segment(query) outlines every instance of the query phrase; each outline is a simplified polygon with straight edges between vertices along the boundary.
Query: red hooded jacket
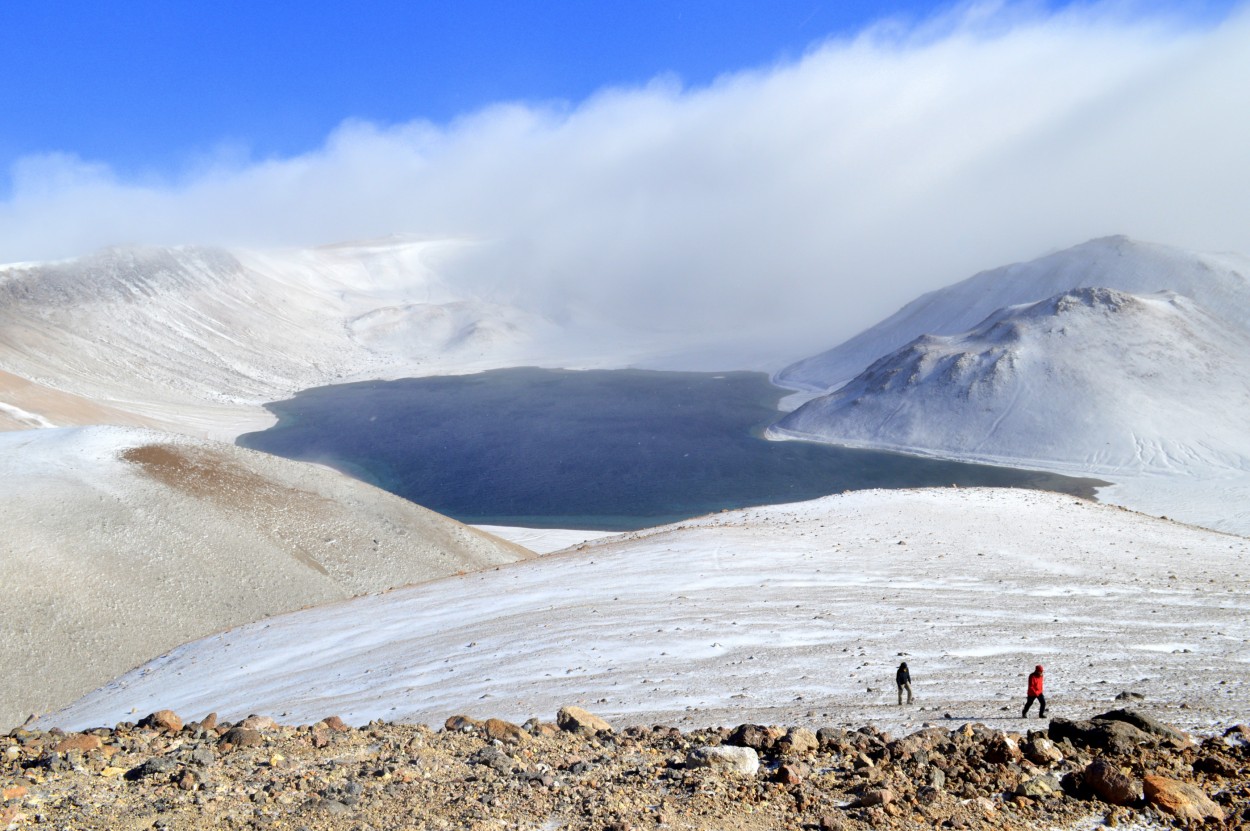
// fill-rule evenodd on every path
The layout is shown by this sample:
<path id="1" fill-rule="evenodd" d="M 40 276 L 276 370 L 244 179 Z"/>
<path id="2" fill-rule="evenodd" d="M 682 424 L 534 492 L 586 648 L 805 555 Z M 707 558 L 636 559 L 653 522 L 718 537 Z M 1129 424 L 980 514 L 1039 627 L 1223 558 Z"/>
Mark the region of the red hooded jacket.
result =
<path id="1" fill-rule="evenodd" d="M 1028 685 L 1027 694 L 1030 696 L 1039 696 L 1043 694 L 1043 667 L 1039 664 L 1032 673 L 1028 677 Z"/>

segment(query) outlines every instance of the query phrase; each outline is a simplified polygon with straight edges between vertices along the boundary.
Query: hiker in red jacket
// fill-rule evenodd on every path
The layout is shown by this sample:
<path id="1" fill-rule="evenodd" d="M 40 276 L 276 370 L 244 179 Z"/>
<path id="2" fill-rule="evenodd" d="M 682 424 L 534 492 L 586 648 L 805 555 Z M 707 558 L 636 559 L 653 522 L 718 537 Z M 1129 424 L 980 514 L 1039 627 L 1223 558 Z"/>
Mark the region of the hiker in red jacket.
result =
<path id="1" fill-rule="evenodd" d="M 1032 673 L 1028 676 L 1027 699 L 1022 712 L 1022 718 L 1026 717 L 1035 699 L 1039 702 L 1039 718 L 1044 718 L 1046 711 L 1046 703 L 1043 691 L 1044 682 L 1042 665 L 1037 665 Z"/>

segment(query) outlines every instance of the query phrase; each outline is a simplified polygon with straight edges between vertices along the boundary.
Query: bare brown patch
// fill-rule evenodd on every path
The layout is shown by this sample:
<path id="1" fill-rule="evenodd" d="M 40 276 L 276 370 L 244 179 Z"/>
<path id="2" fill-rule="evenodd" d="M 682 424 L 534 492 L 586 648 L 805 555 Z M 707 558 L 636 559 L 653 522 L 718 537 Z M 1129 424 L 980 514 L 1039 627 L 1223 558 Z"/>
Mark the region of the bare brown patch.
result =
<path id="1" fill-rule="evenodd" d="M 38 384 L 20 376 L 0 370 L 0 399 L 6 403 L 42 417 L 59 426 L 76 426 L 98 424 L 109 424 L 125 426 L 155 426 L 155 421 L 109 405 L 99 403 L 78 395 L 57 390 Z M 7 416 L 0 419 L 0 431 L 28 429 L 35 425 Z"/>
<path id="2" fill-rule="evenodd" d="M 121 458 L 140 467 L 145 474 L 171 488 L 212 503 L 225 510 L 251 521 L 257 532 L 276 541 L 302 563 L 323 574 L 329 574 L 325 567 L 299 544 L 295 533 L 284 533 L 283 525 L 294 517 L 304 518 L 315 517 L 335 507 L 330 500 L 313 493 L 280 485 L 210 450 L 166 444 L 154 444 L 129 448 L 122 452 Z"/>

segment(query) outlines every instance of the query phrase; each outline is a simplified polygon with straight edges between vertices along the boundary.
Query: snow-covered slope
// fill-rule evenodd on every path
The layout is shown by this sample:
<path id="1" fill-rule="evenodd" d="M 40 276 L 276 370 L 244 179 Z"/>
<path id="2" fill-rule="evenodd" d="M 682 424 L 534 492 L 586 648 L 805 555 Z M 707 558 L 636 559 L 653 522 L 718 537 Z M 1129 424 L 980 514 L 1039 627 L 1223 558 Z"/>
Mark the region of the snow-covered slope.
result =
<path id="1" fill-rule="evenodd" d="M 1227 323 L 1250 329 L 1250 259 L 1235 254 L 1206 254 L 1114 236 L 1093 240 L 1035 260 L 986 271 L 948 287 L 925 294 L 882 321 L 835 348 L 786 367 L 774 376 L 779 384 L 797 389 L 817 391 L 831 390 L 857 376 L 871 364 L 923 335 L 955 335 L 969 330 L 1001 308 L 1039 301 L 1078 287 L 1103 287 L 1133 294 L 1147 294 L 1169 290 L 1190 298 Z"/>
<path id="2" fill-rule="evenodd" d="M 1250 332 L 1222 321 L 1189 299 L 1170 292 L 1141 297 L 1109 289 L 1085 288 L 1066 292 L 1043 301 L 999 310 L 970 331 L 954 336 L 924 336 L 882 358 L 841 389 L 802 405 L 771 428 L 772 435 L 993 462 L 1104 474 L 1156 472 L 1215 467 L 1250 470 L 1250 438 L 1245 415 L 1250 409 Z"/>
<path id="3" fill-rule="evenodd" d="M 132 428 L 33 429 L 0 434 L 0 584 L 5 588 L 0 617 L 0 729 L 65 702 L 184 641 L 280 612 L 514 561 L 530 553 L 330 470 L 220 444 Z"/>
<path id="4" fill-rule="evenodd" d="M 256 712 L 303 724 L 335 713 L 358 725 L 374 718 L 441 724 L 450 714 L 550 719 L 561 704 L 580 704 L 616 723 L 809 723 L 912 729 L 946 715 L 1016 728 L 1027 674 L 1037 662 L 1047 665 L 1049 710 L 1058 716 L 1085 717 L 1126 689 L 1146 696 L 1146 707 L 1174 723 L 1196 728 L 1246 719 L 1243 691 L 1250 675 L 1250 542 L 1056 494 L 1000 490 L 933 489 L 924 491 L 858 492 L 801 504 L 736 511 L 587 544 L 578 549 L 475 574 L 287 615 L 187 644 L 42 721 L 74 729 L 110 724 L 168 706 L 193 719 L 214 711 L 231 720 Z M 893 670 L 904 659 L 911 667 L 918 706 L 899 709 L 894 702 Z"/>
<path id="5" fill-rule="evenodd" d="M 76 261 L 0 268 L 0 370 L 10 377 L 123 413 L 106 421 L 162 426 L 214 437 L 230 437 L 272 422 L 259 405 L 308 387 L 341 381 L 480 369 L 548 361 L 594 360 L 576 353 L 610 339 L 602 327 L 586 325 L 595 335 L 559 327 L 537 313 L 506 302 L 495 302 L 486 288 L 451 287 L 429 263 L 453 255 L 464 242 L 393 240 L 280 252 L 232 251 L 197 248 L 112 249 Z M 0 422 L 0 427 L 21 427 L 44 422 L 60 426 L 90 423 L 63 400 L 11 404 L 0 386 L 0 416 L 16 407 L 25 414 Z"/>

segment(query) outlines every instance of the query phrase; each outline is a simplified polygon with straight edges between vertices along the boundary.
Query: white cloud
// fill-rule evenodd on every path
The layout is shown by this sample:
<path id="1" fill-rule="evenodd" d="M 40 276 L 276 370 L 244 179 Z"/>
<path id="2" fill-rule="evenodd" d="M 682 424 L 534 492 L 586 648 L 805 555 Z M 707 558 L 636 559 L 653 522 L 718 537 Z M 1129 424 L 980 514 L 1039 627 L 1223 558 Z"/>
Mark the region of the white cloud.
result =
<path id="1" fill-rule="evenodd" d="M 1250 85 L 1250 16 L 1245 10 L 1210 28 L 1196 28 L 1158 17 L 1133 17 L 1105 4 L 1045 16 L 984 4 L 912 29 L 889 23 L 852 40 L 829 42 L 793 63 L 730 75 L 705 88 L 685 89 L 668 77 L 642 88 L 610 89 L 577 106 L 498 105 L 446 125 L 343 123 L 317 151 L 293 158 L 203 165 L 174 182 L 124 181 L 103 166 L 60 155 L 23 160 L 14 171 L 12 196 L 0 206 L 0 261 L 60 257 L 115 243 L 311 244 L 397 232 L 467 235 L 495 242 L 456 267 L 460 274 L 551 305 L 574 298 L 628 317 L 732 331 L 755 319 L 796 332 L 812 347 L 825 347 L 889 312 L 917 294 L 983 269 L 1113 232 L 1203 249 L 1250 250 Z"/>

